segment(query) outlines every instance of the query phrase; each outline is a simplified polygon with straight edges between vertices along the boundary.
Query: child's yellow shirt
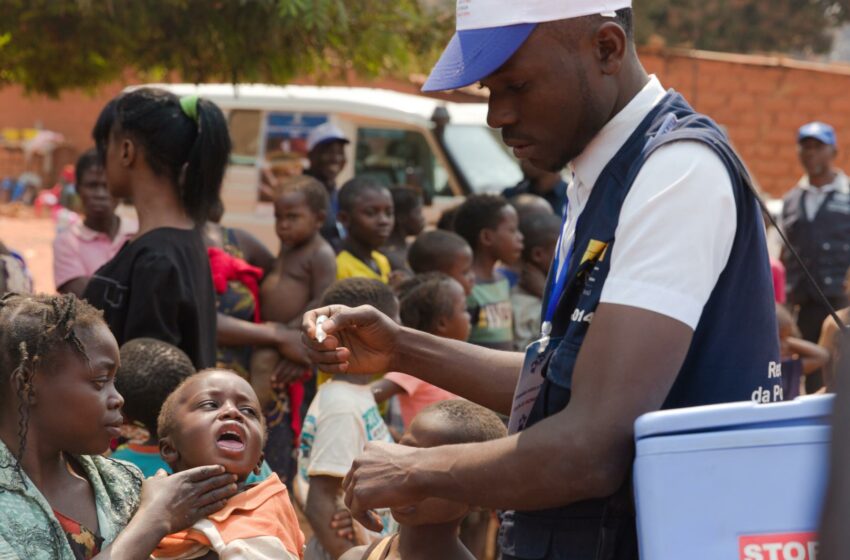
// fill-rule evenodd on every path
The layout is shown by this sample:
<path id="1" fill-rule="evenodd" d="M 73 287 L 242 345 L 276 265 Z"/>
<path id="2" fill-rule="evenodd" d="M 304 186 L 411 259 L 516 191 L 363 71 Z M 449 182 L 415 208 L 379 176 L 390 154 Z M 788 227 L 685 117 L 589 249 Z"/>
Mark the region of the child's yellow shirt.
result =
<path id="1" fill-rule="evenodd" d="M 386 256 L 377 251 L 372 251 L 371 257 L 377 264 L 380 274 L 371 269 L 366 263 L 359 259 L 349 252 L 344 250 L 336 256 L 337 268 L 337 280 L 341 280 L 354 277 L 362 277 L 376 279 L 388 284 L 391 268 L 389 261 Z"/>

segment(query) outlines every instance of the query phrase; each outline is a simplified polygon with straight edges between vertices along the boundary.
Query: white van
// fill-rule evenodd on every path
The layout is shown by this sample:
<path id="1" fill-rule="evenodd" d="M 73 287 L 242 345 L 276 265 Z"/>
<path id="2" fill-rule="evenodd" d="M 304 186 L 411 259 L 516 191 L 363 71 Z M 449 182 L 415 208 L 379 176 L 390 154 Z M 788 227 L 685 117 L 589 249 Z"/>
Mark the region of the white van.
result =
<path id="1" fill-rule="evenodd" d="M 306 164 L 306 136 L 313 127 L 329 121 L 341 128 L 352 141 L 347 148 L 347 164 L 338 181 L 339 185 L 354 176 L 369 175 L 389 185 L 407 184 L 420 187 L 432 204 L 426 214 L 432 224 L 442 208 L 458 203 L 458 198 L 472 192 L 499 192 L 523 179 L 517 161 L 501 141 L 499 133 L 486 125 L 487 104 L 483 103 L 462 104 L 380 89 L 338 87 L 245 85 L 205 84 L 151 84 L 179 95 L 197 95 L 214 101 L 226 113 L 234 149 L 223 187 L 223 196 L 226 212 L 223 223 L 248 230 L 273 249 L 277 247 L 273 226 L 273 208 L 260 197 L 260 170 L 265 165 L 285 174 L 299 174 Z"/>

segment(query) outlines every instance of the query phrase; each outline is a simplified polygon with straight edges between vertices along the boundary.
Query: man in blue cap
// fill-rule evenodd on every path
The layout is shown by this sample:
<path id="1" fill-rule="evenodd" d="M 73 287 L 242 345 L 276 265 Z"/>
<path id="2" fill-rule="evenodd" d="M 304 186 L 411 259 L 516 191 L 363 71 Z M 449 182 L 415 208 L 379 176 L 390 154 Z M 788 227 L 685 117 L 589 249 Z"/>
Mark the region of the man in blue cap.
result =
<path id="1" fill-rule="evenodd" d="M 500 352 L 431 336 L 399 326 L 372 308 L 327 307 L 304 314 L 304 339 L 312 358 L 324 372 L 403 371 L 510 416 L 510 437 L 490 442 L 419 449 L 388 444 L 368 446 L 345 479 L 346 502 L 357 519 L 374 528 L 369 509 L 389 507 L 405 512 L 431 496 L 506 511 L 500 536 L 503 559 L 633 560 L 638 556 L 630 472 L 634 454 L 633 429 L 635 418 L 649 411 L 742 400 L 770 401 L 783 399 L 772 283 L 761 215 L 746 172 L 720 128 L 643 70 L 634 47 L 630 0 L 458 0 L 456 33 L 425 85 L 426 90 L 458 88 L 478 82 L 490 92 L 488 118 L 517 156 L 548 172 L 569 165 L 574 177 L 569 187 L 566 217 L 545 293 L 540 338 L 523 353 Z"/>
<path id="2" fill-rule="evenodd" d="M 784 198 L 782 223 L 789 240 L 804 262 L 835 309 L 846 306 L 844 279 L 850 264 L 850 187 L 847 176 L 834 165 L 837 149 L 836 133 L 830 125 L 820 122 L 812 122 L 801 127 L 798 132 L 798 144 L 800 161 L 806 173 L 797 184 Z M 781 256 L 787 271 L 787 289 L 788 303 L 797 308 L 797 322 L 804 339 L 814 342 L 818 342 L 823 322 L 829 312 L 789 251 L 785 250 Z M 823 384 L 823 375 L 815 374 L 806 377 L 806 389 L 809 393 L 817 391 Z"/>
<path id="3" fill-rule="evenodd" d="M 338 203 L 337 198 L 338 191 L 336 181 L 347 162 L 345 147 L 350 142 L 341 129 L 332 123 L 328 122 L 313 129 L 307 137 L 308 158 L 311 166 L 303 173 L 318 180 L 326 187 L 331 204 L 320 232 L 323 237 L 329 242 L 336 252 L 340 252 L 342 245 L 341 227 L 337 222 Z"/>

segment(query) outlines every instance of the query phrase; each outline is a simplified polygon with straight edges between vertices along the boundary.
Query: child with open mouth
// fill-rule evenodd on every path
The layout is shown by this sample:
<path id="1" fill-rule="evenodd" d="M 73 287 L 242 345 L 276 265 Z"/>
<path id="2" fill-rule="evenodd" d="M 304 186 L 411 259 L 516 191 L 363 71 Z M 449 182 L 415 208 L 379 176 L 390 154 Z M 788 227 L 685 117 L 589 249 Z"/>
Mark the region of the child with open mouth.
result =
<path id="1" fill-rule="evenodd" d="M 252 560 L 282 559 L 293 560 L 302 558 L 304 539 L 285 486 L 275 474 L 257 485 L 244 485 L 249 473 L 259 471 L 263 458 L 266 428 L 258 399 L 250 384 L 233 371 L 212 369 L 200 372 L 186 379 L 165 401 L 159 417 L 160 453 L 175 473 L 197 466 L 215 464 L 224 466 L 227 472 L 235 474 L 241 491 L 231 498 L 222 510 L 198 522 L 187 530 L 170 535 L 162 541 L 154 554 L 154 558 L 171 560 L 229 558 Z"/>

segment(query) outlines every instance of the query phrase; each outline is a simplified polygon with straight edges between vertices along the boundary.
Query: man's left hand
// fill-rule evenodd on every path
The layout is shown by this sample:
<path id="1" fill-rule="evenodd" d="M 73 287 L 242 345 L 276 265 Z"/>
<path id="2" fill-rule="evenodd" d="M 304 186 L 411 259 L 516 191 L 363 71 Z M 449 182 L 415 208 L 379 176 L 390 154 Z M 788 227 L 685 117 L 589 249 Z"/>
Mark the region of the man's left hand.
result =
<path id="1" fill-rule="evenodd" d="M 423 499 L 414 482 L 417 462 L 415 458 L 419 449 L 382 442 L 372 442 L 365 447 L 364 453 L 353 462 L 351 469 L 343 481 L 343 489 L 345 493 L 345 503 L 356 520 L 370 530 L 381 531 L 382 525 L 372 510 L 380 508 L 402 508 L 416 504 Z"/>

